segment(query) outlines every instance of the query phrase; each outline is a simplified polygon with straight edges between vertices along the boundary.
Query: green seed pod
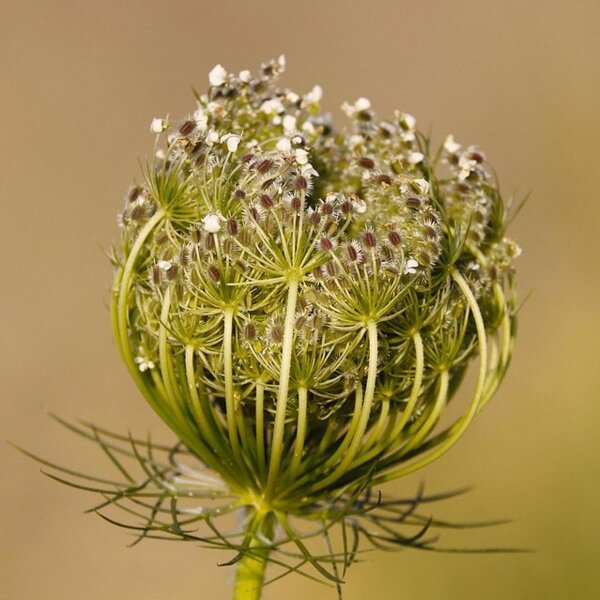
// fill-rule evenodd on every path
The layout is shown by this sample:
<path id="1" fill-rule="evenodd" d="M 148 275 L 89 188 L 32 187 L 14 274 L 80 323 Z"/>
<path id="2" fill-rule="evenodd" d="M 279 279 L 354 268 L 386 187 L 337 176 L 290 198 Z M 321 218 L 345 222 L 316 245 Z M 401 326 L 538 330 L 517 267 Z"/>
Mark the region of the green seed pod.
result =
<path id="1" fill-rule="evenodd" d="M 119 351 L 143 395 L 192 456 L 212 471 L 211 476 L 187 469 L 187 487 L 181 488 L 182 472 L 155 475 L 165 485 L 165 495 L 201 497 L 200 490 L 235 498 L 231 506 L 247 510 L 246 528 L 239 543 L 229 542 L 240 554 L 237 598 L 258 598 L 261 583 L 266 562 L 283 565 L 277 550 L 287 543 L 323 576 L 340 583 L 333 552 L 330 560 L 314 558 L 290 521 L 297 517 L 324 524 L 320 533 L 326 537 L 330 525 L 353 523 L 354 536 L 377 540 L 358 524 L 379 506 L 370 493 L 384 483 L 420 469 L 449 451 L 495 392 L 509 365 L 515 332 L 515 306 L 512 262 L 520 250 L 505 234 L 507 212 L 482 153 L 474 147 L 463 149 L 450 136 L 435 155 L 410 115 L 397 113 L 393 122 L 378 121 L 367 99 L 343 105 L 351 125 L 337 133 L 319 109 L 320 87 L 303 96 L 275 87 L 283 66 L 282 60 L 266 63 L 255 78 L 245 71 L 234 77 L 219 66 L 210 73 L 211 88 L 197 99 L 195 110 L 171 130 L 160 120 L 158 157 L 144 169 L 144 182 L 130 190 L 121 222 L 122 241 L 112 298 L 112 320 Z M 478 362 L 476 385 L 457 420 L 440 428 L 439 421 L 471 361 Z M 395 542 L 418 546 L 416 539 L 399 536 Z M 357 552 L 344 550 L 343 564 L 351 563 Z"/>

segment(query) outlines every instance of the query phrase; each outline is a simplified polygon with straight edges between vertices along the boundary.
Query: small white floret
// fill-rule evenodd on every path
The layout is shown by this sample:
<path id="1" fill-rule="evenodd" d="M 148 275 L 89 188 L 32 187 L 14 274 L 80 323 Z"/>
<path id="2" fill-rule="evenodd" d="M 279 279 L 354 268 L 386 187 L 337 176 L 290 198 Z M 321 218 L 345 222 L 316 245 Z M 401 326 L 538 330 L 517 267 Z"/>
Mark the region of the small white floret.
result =
<path id="1" fill-rule="evenodd" d="M 219 135 L 216 131 L 212 130 L 208 132 L 208 133 L 205 140 L 208 145 L 211 146 L 219 141 Z"/>
<path id="2" fill-rule="evenodd" d="M 243 82 L 243 83 L 247 83 L 250 81 L 251 77 L 251 72 L 248 70 L 241 70 L 238 76 L 239 80 Z"/>
<path id="3" fill-rule="evenodd" d="M 418 187 L 419 191 L 423 194 L 427 194 L 429 191 L 429 184 L 425 179 L 419 178 L 421 179 L 417 179 L 413 180 L 413 183 Z"/>
<path id="4" fill-rule="evenodd" d="M 407 274 L 415 274 L 416 270 L 419 265 L 419 263 L 414 259 L 410 259 L 405 263 L 404 268 L 404 273 Z"/>
<path id="5" fill-rule="evenodd" d="M 286 138 L 280 138 L 276 146 L 277 150 L 283 153 L 287 153 L 291 152 L 291 143 L 290 139 Z"/>
<path id="6" fill-rule="evenodd" d="M 296 125 L 297 121 L 295 117 L 287 114 L 283 117 L 282 122 L 283 128 L 285 133 L 289 135 L 296 131 Z"/>
<path id="7" fill-rule="evenodd" d="M 295 150 L 295 156 L 296 162 L 300 165 L 304 165 L 308 163 L 308 152 L 303 149 L 299 148 Z"/>
<path id="8" fill-rule="evenodd" d="M 320 85 L 315 85 L 310 92 L 307 93 L 304 97 L 304 101 L 308 104 L 314 104 L 318 103 L 322 99 L 323 93 L 322 89 Z"/>
<path id="9" fill-rule="evenodd" d="M 420 152 L 411 152 L 408 157 L 408 162 L 411 164 L 417 164 L 423 161 L 425 155 Z"/>
<path id="10" fill-rule="evenodd" d="M 261 105 L 260 109 L 262 113 L 269 114 L 277 114 L 282 112 L 285 110 L 279 98 L 271 98 L 264 101 Z"/>
<path id="11" fill-rule="evenodd" d="M 403 113 L 402 116 L 402 120 L 406 126 L 411 131 L 415 129 L 416 123 L 416 118 L 412 115 L 407 113 Z"/>
<path id="12" fill-rule="evenodd" d="M 360 214 L 364 214 L 367 210 L 367 206 L 366 202 L 362 199 L 358 199 L 353 202 L 353 206 L 356 213 Z"/>
<path id="13" fill-rule="evenodd" d="M 206 112 L 203 108 L 199 107 L 193 114 L 193 118 L 197 126 L 200 131 L 205 131 L 207 127 L 208 123 L 208 116 Z"/>
<path id="14" fill-rule="evenodd" d="M 207 214 L 203 219 L 203 227 L 206 232 L 211 233 L 216 233 L 220 231 L 221 227 L 221 223 L 218 215 L 214 214 Z"/>
<path id="15" fill-rule="evenodd" d="M 233 153 L 237 151 L 241 138 L 235 134 L 226 134 L 220 138 L 222 142 L 226 142 L 227 148 L 230 153 Z"/>
<path id="16" fill-rule="evenodd" d="M 150 127 L 151 132 L 158 134 L 162 133 L 167 127 L 167 120 L 162 118 L 156 118 L 152 119 Z"/>
<path id="17" fill-rule="evenodd" d="M 453 154 L 459 150 L 461 146 L 461 145 L 455 142 L 454 137 L 454 136 L 450 134 L 446 138 L 445 142 L 444 143 L 444 148 L 448 153 Z"/>
<path id="18" fill-rule="evenodd" d="M 358 146 L 362 145 L 365 141 L 363 136 L 361 135 L 356 134 L 349 137 L 349 144 L 351 148 L 355 148 Z"/>
<path id="19" fill-rule="evenodd" d="M 356 100 L 354 107 L 355 111 L 360 112 L 365 111 L 371 108 L 371 104 L 370 100 L 364 97 L 361 97 Z"/>
<path id="20" fill-rule="evenodd" d="M 226 80 L 227 76 L 227 72 L 221 64 L 217 64 L 209 73 L 209 82 L 211 86 L 221 86 Z"/>
<path id="21" fill-rule="evenodd" d="M 142 372 L 155 368 L 155 363 L 148 359 L 140 356 L 134 357 L 134 362 L 138 365 L 138 369 Z"/>

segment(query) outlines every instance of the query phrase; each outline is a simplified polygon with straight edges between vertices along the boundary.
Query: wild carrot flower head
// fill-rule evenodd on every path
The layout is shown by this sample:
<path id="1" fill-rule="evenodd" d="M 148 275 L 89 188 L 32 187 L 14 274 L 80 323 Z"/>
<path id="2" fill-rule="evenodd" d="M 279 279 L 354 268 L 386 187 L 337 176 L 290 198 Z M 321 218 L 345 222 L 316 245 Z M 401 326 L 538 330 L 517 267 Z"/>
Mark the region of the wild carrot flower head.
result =
<path id="1" fill-rule="evenodd" d="M 323 575 L 340 580 L 309 554 L 290 524 L 290 517 L 304 517 L 326 523 L 352 521 L 356 534 L 375 535 L 357 525 L 375 506 L 369 491 L 385 482 L 419 469 L 448 451 L 498 388 L 510 361 L 515 329 L 512 264 L 520 248 L 505 235 L 507 211 L 484 154 L 475 146 L 461 146 L 450 135 L 437 151 L 409 114 L 397 112 L 389 119 L 380 121 L 366 97 L 342 106 L 350 122 L 338 132 L 321 108 L 322 90 L 318 85 L 304 95 L 276 86 L 286 62 L 282 58 L 263 64 L 259 72 L 228 73 L 220 64 L 210 72 L 207 92 L 197 96 L 192 112 L 178 122 L 156 117 L 150 127 L 157 137 L 156 156 L 144 169 L 142 181 L 128 191 L 119 221 L 122 242 L 113 257 L 117 269 L 111 309 L 114 333 L 124 360 L 143 395 L 191 454 L 220 478 L 220 485 L 188 469 L 185 490 L 225 490 L 255 516 L 254 534 L 261 529 L 272 543 L 277 535 L 263 524 L 268 516 Z M 477 361 L 477 380 L 459 417 L 453 423 L 443 416 L 471 361 Z M 182 471 L 178 466 L 164 494 L 179 497 Z M 256 547 L 251 534 L 241 547 Z"/>

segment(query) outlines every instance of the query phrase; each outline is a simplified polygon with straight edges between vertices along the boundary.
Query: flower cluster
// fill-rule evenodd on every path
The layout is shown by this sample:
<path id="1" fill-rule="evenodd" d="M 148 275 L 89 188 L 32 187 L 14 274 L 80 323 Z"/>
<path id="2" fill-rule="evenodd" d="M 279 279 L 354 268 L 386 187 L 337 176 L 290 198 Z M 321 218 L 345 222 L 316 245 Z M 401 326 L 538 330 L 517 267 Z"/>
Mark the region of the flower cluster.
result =
<path id="1" fill-rule="evenodd" d="M 263 64 L 258 73 L 228 73 L 220 64 L 210 72 L 208 92 L 197 96 L 194 111 L 176 124 L 156 117 L 150 127 L 158 137 L 157 157 L 145 168 L 143 181 L 129 190 L 119 221 L 122 239 L 113 259 L 117 267 L 112 306 L 114 331 L 122 356 L 147 400 L 190 451 L 221 476 L 229 490 L 261 513 L 306 515 L 325 498 L 376 485 L 420 468 L 449 450 L 494 392 L 510 362 L 515 326 L 512 262 L 520 250 L 505 234 L 507 211 L 482 152 L 471 145 L 464 150 L 450 135 L 435 153 L 410 114 L 397 112 L 391 120 L 379 120 L 366 97 L 342 106 L 350 125 L 338 132 L 320 108 L 321 87 L 302 95 L 276 86 L 286 62 L 282 58 Z M 459 419 L 440 430 L 439 420 L 473 358 L 479 358 L 477 384 Z"/>

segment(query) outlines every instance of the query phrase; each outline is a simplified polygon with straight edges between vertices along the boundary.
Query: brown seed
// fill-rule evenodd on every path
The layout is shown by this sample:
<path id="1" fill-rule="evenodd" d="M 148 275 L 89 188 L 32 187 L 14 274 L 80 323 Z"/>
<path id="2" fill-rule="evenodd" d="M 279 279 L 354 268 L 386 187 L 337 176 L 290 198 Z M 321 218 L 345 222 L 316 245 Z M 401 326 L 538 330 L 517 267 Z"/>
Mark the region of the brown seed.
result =
<path id="1" fill-rule="evenodd" d="M 348 215 L 352 213 L 353 211 L 353 207 L 351 201 L 347 199 L 344 199 L 340 206 L 341 211 L 344 215 Z"/>
<path id="2" fill-rule="evenodd" d="M 161 279 L 161 271 L 159 267 L 155 265 L 152 269 L 151 276 L 152 274 L 152 280 L 153 284 L 157 286 L 160 285 Z"/>
<path id="3" fill-rule="evenodd" d="M 215 249 L 215 240 L 213 235 L 207 235 L 205 239 L 205 246 L 208 251 L 214 251 Z"/>
<path id="4" fill-rule="evenodd" d="M 402 242 L 402 238 L 399 232 L 393 230 L 391 231 L 390 231 L 388 235 L 388 239 L 393 246 L 399 246 Z"/>
<path id="5" fill-rule="evenodd" d="M 370 169 L 374 168 L 375 164 L 373 160 L 373 159 L 370 158 L 365 156 L 366 157 L 361 157 L 358 162 L 361 167 L 368 169 Z"/>
<path id="6" fill-rule="evenodd" d="M 220 282 L 221 276 L 220 271 L 217 265 L 212 264 L 208 267 L 207 271 L 210 278 L 216 283 Z"/>
<path id="7" fill-rule="evenodd" d="M 146 214 L 146 210 L 144 206 L 138 204 L 138 205 L 133 206 L 133 207 L 130 212 L 130 218 L 135 221 L 140 221 L 144 218 Z"/>
<path id="8" fill-rule="evenodd" d="M 131 189 L 131 190 L 128 197 L 129 201 L 132 202 L 136 201 L 138 197 L 142 194 L 143 190 L 140 186 L 136 186 Z"/>
<path id="9" fill-rule="evenodd" d="M 251 321 L 246 324 L 244 331 L 245 338 L 249 341 L 253 341 L 256 337 L 256 325 L 252 322 Z"/>
<path id="10" fill-rule="evenodd" d="M 323 215 L 329 216 L 333 214 L 334 210 L 334 208 L 332 204 L 328 202 L 326 202 L 321 205 L 320 210 Z"/>
<path id="11" fill-rule="evenodd" d="M 260 198 L 261 205 L 265 208 L 268 209 L 273 207 L 274 205 L 273 199 L 267 194 L 262 194 Z"/>
<path id="12" fill-rule="evenodd" d="M 333 248 L 333 244 L 331 239 L 325 236 L 323 236 L 320 241 L 320 247 L 322 251 L 327 252 L 331 251 Z"/>
<path id="13" fill-rule="evenodd" d="M 236 219 L 232 217 L 228 219 L 226 227 L 227 227 L 227 231 L 230 236 L 236 236 L 239 230 L 238 223 Z"/>
<path id="14" fill-rule="evenodd" d="M 284 335 L 283 327 L 277 324 L 270 327 L 270 336 L 273 342 L 280 344 L 282 343 Z"/>
<path id="15" fill-rule="evenodd" d="M 305 177 L 301 176 L 298 176 L 295 182 L 295 188 L 298 190 L 303 190 L 307 189 L 308 185 L 308 182 Z"/>
<path id="16" fill-rule="evenodd" d="M 201 230 L 197 227 L 191 230 L 191 238 L 193 243 L 198 244 L 201 242 L 202 236 Z"/>
<path id="17" fill-rule="evenodd" d="M 338 268 L 337 264 L 333 261 L 329 261 L 325 266 L 327 273 L 330 277 L 335 277 L 338 273 Z"/>
<path id="18" fill-rule="evenodd" d="M 178 270 L 177 265 L 172 264 L 166 271 L 165 274 L 168 281 L 173 281 L 176 279 L 178 274 Z"/>
<path id="19" fill-rule="evenodd" d="M 195 124 L 192 120 L 187 120 L 180 126 L 179 131 L 181 135 L 186 136 L 190 135 L 194 130 L 195 128 Z"/>
<path id="20" fill-rule="evenodd" d="M 411 209 L 416 210 L 418 210 L 421 206 L 421 201 L 419 198 L 415 197 L 409 197 L 406 201 L 407 206 Z"/>
<path id="21" fill-rule="evenodd" d="M 377 239 L 373 231 L 367 230 L 364 233 L 363 238 L 363 242 L 367 248 L 374 248 L 377 244 Z"/>
<path id="22" fill-rule="evenodd" d="M 356 262 L 358 260 L 359 256 L 358 252 L 354 245 L 350 244 L 346 247 L 346 253 L 348 260 L 352 262 Z"/>
<path id="23" fill-rule="evenodd" d="M 257 166 L 257 170 L 261 173 L 265 173 L 269 171 L 271 169 L 273 165 L 273 161 L 272 161 L 268 159 L 263 159 Z"/>
<path id="24" fill-rule="evenodd" d="M 437 234 L 436 230 L 432 227 L 428 225 L 423 226 L 423 230 L 425 234 L 428 238 L 433 239 L 437 236 Z"/>

